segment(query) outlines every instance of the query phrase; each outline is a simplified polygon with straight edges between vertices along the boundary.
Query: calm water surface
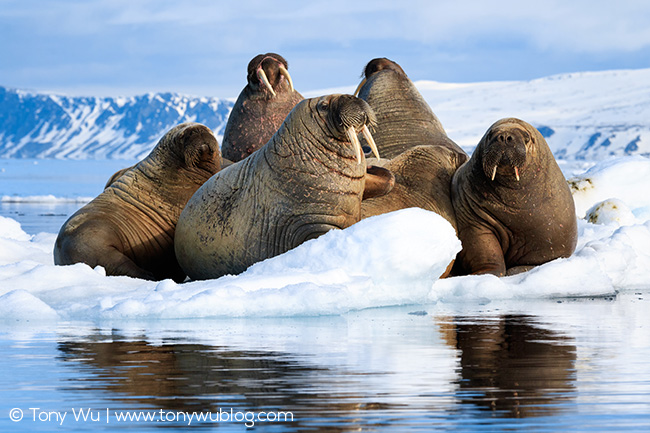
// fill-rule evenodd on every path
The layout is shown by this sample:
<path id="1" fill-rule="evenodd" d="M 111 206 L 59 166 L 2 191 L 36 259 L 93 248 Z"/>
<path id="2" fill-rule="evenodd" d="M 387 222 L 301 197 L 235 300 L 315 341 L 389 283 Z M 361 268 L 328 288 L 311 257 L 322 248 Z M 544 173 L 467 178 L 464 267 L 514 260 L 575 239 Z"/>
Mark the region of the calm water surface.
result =
<path id="1" fill-rule="evenodd" d="M 0 321 L 0 431 L 118 431 L 137 428 L 146 431 L 188 428 L 224 431 L 514 431 L 650 431 L 650 345 L 649 290 L 641 289 L 609 298 L 563 299 L 460 305 L 433 305 L 372 309 L 332 317 L 263 318 L 104 323 L 62 322 L 55 325 Z M 36 205 L 4 203 L 0 214 L 17 219 L 28 233 L 54 232 L 81 204 Z M 187 421 L 191 413 L 211 418 Z M 294 417 L 285 421 L 281 412 Z M 281 421 L 266 420 L 277 416 Z"/>
<path id="2" fill-rule="evenodd" d="M 294 421 L 255 422 L 256 431 L 493 431 L 526 429 L 536 431 L 642 431 L 650 428 L 650 382 L 647 361 L 650 351 L 644 343 L 634 348 L 634 335 L 622 338 L 623 331 L 611 317 L 592 324 L 590 316 L 621 307 L 635 314 L 648 309 L 647 294 L 608 299 L 547 301 L 514 308 L 427 306 L 373 309 L 340 316 L 309 318 L 207 320 L 109 324 L 61 323 L 54 329 L 44 329 L 35 324 L 6 324 L 0 339 L 2 348 L 0 392 L 0 428 L 4 431 L 120 430 L 130 427 L 147 430 L 187 426 L 188 422 L 180 413 L 239 414 L 244 421 L 192 421 L 192 428 L 245 431 L 245 417 L 262 413 L 291 412 Z M 23 410 L 23 420 L 13 423 L 8 417 L 12 408 Z M 120 419 L 125 414 L 155 417 L 149 420 Z M 82 410 L 92 414 L 87 420 L 73 418 Z M 57 413 L 67 414 L 61 423 Z M 539 310 L 538 316 L 524 310 Z"/>

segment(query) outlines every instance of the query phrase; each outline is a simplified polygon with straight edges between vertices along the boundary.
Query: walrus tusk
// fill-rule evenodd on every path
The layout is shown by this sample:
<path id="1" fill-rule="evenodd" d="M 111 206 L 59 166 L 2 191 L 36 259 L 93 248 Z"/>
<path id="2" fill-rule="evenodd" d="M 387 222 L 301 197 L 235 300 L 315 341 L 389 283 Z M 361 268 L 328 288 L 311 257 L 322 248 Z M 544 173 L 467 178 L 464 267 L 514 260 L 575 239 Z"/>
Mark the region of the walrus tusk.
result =
<path id="1" fill-rule="evenodd" d="M 279 65 L 280 74 L 286 78 L 290 86 L 290 91 L 293 92 L 294 92 L 294 88 L 292 80 L 290 75 L 288 71 L 283 65 Z"/>
<path id="2" fill-rule="evenodd" d="M 376 158 L 380 160 L 378 149 L 374 140 L 367 125 L 364 125 L 362 129 L 362 133 L 367 142 Z"/>
<path id="3" fill-rule="evenodd" d="M 350 141 L 353 145 L 355 147 L 356 157 L 358 164 L 361 164 L 361 153 L 362 151 L 360 143 L 355 130 L 353 126 L 351 126 L 347 129 L 346 134 Z"/>
<path id="4" fill-rule="evenodd" d="M 495 165 L 492 173 L 492 177 L 491 180 L 494 181 L 496 174 L 497 170 L 497 166 Z"/>
<path id="5" fill-rule="evenodd" d="M 520 178 L 518 168 L 516 165 L 514 168 L 516 180 L 519 181 L 520 181 Z"/>
<path id="6" fill-rule="evenodd" d="M 260 67 L 257 72 L 257 74 L 258 78 L 262 81 L 266 88 L 270 91 L 274 98 L 276 94 L 269 81 L 264 70 Z"/>
<path id="7" fill-rule="evenodd" d="M 356 97 L 365 83 L 366 83 L 367 79 L 365 78 L 363 78 L 363 79 L 358 86 L 355 91 L 353 95 L 354 96 Z"/>

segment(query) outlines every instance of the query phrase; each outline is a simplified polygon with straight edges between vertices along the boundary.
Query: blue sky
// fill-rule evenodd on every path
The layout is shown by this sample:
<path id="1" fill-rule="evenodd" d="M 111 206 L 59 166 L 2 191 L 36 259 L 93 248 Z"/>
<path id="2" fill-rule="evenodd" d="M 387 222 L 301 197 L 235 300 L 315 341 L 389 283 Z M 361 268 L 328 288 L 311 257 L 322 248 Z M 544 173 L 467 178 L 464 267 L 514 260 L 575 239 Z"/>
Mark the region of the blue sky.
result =
<path id="1" fill-rule="evenodd" d="M 374 57 L 387 57 L 399 62 L 411 78 L 451 82 L 533 79 L 557 73 L 650 67 L 650 2 L 645 0 L 593 1 L 547 0 L 543 2 L 466 0 L 435 1 L 382 0 L 278 1 L 234 0 L 225 1 L 139 0 L 0 0 L 0 86 L 77 95 L 132 95 L 155 91 L 169 91 L 203 96 L 236 97 L 245 84 L 246 65 L 257 53 L 276 52 L 286 57 L 297 91 L 307 91 L 357 84 L 364 65 Z"/>

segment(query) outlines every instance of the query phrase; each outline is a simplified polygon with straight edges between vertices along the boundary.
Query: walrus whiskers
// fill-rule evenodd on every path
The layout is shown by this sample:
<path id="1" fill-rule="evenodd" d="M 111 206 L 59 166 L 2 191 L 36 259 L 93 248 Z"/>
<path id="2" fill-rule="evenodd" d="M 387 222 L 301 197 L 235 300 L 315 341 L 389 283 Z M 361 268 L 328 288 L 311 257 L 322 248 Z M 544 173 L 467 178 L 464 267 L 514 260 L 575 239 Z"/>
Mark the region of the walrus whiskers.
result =
<path id="1" fill-rule="evenodd" d="M 362 129 L 362 133 L 364 137 L 368 143 L 373 153 L 378 160 L 380 160 L 380 157 L 378 149 L 374 140 L 367 125 L 364 125 Z"/>
<path id="2" fill-rule="evenodd" d="M 262 81 L 265 86 L 271 93 L 273 97 L 276 97 L 276 94 L 273 88 L 270 83 L 266 74 L 262 68 L 260 67 L 257 72 L 257 74 L 258 78 Z"/>
<path id="3" fill-rule="evenodd" d="M 282 65 L 280 65 L 279 68 L 280 74 L 285 77 L 290 87 L 290 91 L 294 93 L 294 89 L 292 80 L 290 75 L 287 69 Z"/>

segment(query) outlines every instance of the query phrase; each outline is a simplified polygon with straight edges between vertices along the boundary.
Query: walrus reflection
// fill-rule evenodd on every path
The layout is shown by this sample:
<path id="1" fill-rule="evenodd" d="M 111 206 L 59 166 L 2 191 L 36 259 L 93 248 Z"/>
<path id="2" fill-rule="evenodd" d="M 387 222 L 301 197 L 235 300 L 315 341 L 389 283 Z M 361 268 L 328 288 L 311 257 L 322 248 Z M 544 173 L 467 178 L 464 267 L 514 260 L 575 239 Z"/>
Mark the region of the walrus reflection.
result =
<path id="1" fill-rule="evenodd" d="M 234 350 L 227 347 L 180 343 L 153 345 L 143 339 L 124 341 L 120 335 L 97 335 L 84 342 L 64 341 L 57 344 L 62 361 L 80 372 L 70 382 L 69 390 L 80 393 L 87 392 L 92 396 L 98 389 L 112 393 L 112 399 L 129 408 L 151 408 L 177 412 L 218 413 L 220 408 L 226 410 L 261 412 L 276 411 L 293 412 L 293 422 L 265 423 L 288 426 L 298 432 L 313 426 L 314 419 L 327 425 L 327 431 L 349 431 L 362 426 L 363 416 L 359 417 L 359 412 L 380 411 L 391 409 L 386 403 L 373 401 L 364 396 L 347 394 L 335 399 L 312 390 L 324 387 L 319 382 L 327 380 L 327 389 L 335 389 L 335 383 L 330 382 L 332 373 L 328 370 L 303 361 L 289 353 L 277 352 Z M 78 387 L 75 380 L 83 386 Z"/>
<path id="2" fill-rule="evenodd" d="M 575 375 L 576 347 L 569 338 L 540 327 L 531 316 L 507 315 L 497 319 L 477 322 L 475 318 L 455 318 L 443 334 L 447 343 L 458 349 L 460 362 L 458 384 L 460 388 L 459 395 L 463 403 L 470 404 L 492 411 L 498 416 L 519 418 L 552 415 L 561 410 L 563 402 L 571 399 L 575 389 Z"/>

